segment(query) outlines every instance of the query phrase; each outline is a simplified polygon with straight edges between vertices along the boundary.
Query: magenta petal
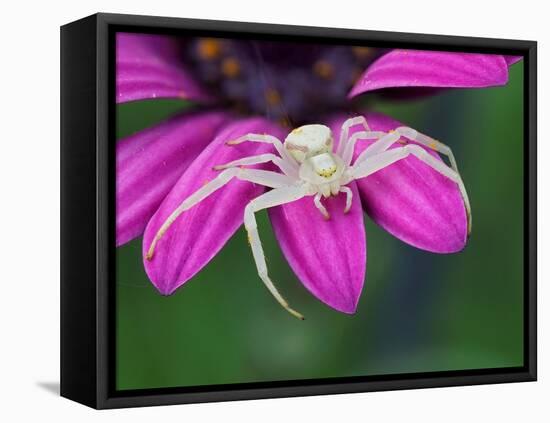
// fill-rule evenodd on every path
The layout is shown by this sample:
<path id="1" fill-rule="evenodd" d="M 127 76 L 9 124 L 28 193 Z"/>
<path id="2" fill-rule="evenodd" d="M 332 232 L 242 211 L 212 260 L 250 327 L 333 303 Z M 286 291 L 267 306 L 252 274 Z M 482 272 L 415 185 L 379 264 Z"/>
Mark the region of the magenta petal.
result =
<path id="1" fill-rule="evenodd" d="M 269 209 L 269 214 L 275 234 L 285 256 L 297 276 L 307 289 L 320 300 L 336 310 L 347 313 L 355 313 L 364 282 L 366 266 L 366 238 L 361 203 L 356 186 L 353 182 L 350 186 L 354 193 L 354 198 L 351 209 L 348 213 L 344 215 L 345 195 L 341 194 L 337 197 L 322 200 L 331 215 L 330 220 L 325 220 L 313 202 L 313 197 L 309 197 L 281 206 Z"/>
<path id="2" fill-rule="evenodd" d="M 383 88 L 406 87 L 437 87 L 474 88 L 504 85 L 508 80 L 508 65 L 505 59 L 500 55 L 427 51 L 394 49 L 381 57 L 371 64 L 360 77 L 348 96 L 352 97 L 362 93 Z"/>
<path id="3" fill-rule="evenodd" d="M 235 232 L 243 222 L 244 208 L 249 201 L 262 193 L 265 188 L 245 181 L 233 180 L 226 185 L 181 215 L 158 242 L 154 255 L 151 260 L 144 259 L 145 269 L 151 281 L 162 294 L 169 295 L 193 276 L 209 262 Z M 279 127 L 263 118 L 250 118 L 232 124 L 220 132 L 213 142 L 200 154 L 178 181 L 149 222 L 145 231 L 143 243 L 143 251 L 144 257 L 160 227 L 172 212 L 187 198 L 206 183 L 214 179 L 220 172 L 212 170 L 213 166 L 223 164 L 247 156 L 264 153 L 273 149 L 270 145 L 257 143 L 244 143 L 237 146 L 226 146 L 226 142 L 248 133 L 267 133 L 277 136 L 283 135 Z M 252 266 L 253 259 L 251 254 L 250 258 Z"/>
<path id="4" fill-rule="evenodd" d="M 116 246 L 121 245 L 142 234 L 148 221 L 181 175 L 213 139 L 218 129 L 230 116 L 220 112 L 204 112 L 187 114 L 175 117 L 156 126 L 142 131 L 118 141 L 116 147 L 116 173 L 117 177 L 116 196 L 117 211 L 116 220 Z"/>
<path id="5" fill-rule="evenodd" d="M 508 66 L 510 66 L 518 62 L 523 59 L 523 56 L 514 56 L 507 55 L 503 56 Z"/>
<path id="6" fill-rule="evenodd" d="M 179 98 L 193 100 L 209 100 L 208 95 L 191 76 L 180 59 L 181 54 L 177 41 L 172 37 L 158 35 L 118 33 L 116 40 L 116 97 L 117 103 L 146 99 L 159 98 Z"/>
<path id="7" fill-rule="evenodd" d="M 416 158 L 411 156 L 365 178 L 356 181 L 365 210 L 376 223 L 401 240 L 415 247 L 438 253 L 450 253 L 462 250 L 467 242 L 467 217 L 463 200 L 457 185 Z M 366 117 L 372 130 L 388 131 L 404 125 L 399 122 L 381 114 L 367 113 Z M 362 141 L 357 144 L 355 158 L 372 142 Z M 343 118 L 332 123 L 333 128 L 339 128 Z M 428 149 L 431 155 L 440 158 L 436 153 Z M 396 142 L 392 148 L 401 147 Z"/>

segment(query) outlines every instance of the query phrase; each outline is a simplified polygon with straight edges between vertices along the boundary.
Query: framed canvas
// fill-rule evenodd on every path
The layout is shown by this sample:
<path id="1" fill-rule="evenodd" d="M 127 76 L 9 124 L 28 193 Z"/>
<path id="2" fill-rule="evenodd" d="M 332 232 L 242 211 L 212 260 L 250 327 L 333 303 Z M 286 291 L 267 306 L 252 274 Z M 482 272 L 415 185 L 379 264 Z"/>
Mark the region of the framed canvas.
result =
<path id="1" fill-rule="evenodd" d="M 97 14 L 61 27 L 61 395 L 92 407 L 106 408 L 524 381 L 536 381 L 536 42 L 106 14 Z"/>

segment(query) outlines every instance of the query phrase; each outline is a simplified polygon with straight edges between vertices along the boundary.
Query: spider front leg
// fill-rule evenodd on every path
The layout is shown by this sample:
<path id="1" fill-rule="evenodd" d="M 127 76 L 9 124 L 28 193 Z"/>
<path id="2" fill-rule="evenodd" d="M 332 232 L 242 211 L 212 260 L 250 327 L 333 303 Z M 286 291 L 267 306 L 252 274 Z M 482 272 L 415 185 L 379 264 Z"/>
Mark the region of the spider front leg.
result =
<path id="1" fill-rule="evenodd" d="M 225 143 L 230 146 L 237 145 L 244 142 L 256 142 L 263 143 L 272 144 L 283 159 L 288 162 L 297 169 L 299 167 L 295 160 L 288 154 L 284 147 L 282 142 L 276 137 L 271 135 L 263 134 L 255 134 L 251 133 L 240 137 L 234 140 Z"/>
<path id="2" fill-rule="evenodd" d="M 270 162 L 274 163 L 283 173 L 289 176 L 296 178 L 298 177 L 298 172 L 294 166 L 283 159 L 271 153 L 267 153 L 254 156 L 247 157 L 240 159 L 232 161 L 222 165 L 218 165 L 213 167 L 214 170 L 222 170 L 228 168 L 249 165 L 260 164 Z"/>
<path id="3" fill-rule="evenodd" d="M 363 161 L 368 157 L 370 157 L 385 151 L 401 138 L 401 134 L 396 131 L 391 131 L 386 133 L 375 142 L 369 146 L 364 150 L 360 154 L 355 161 L 354 165 L 356 165 Z"/>
<path id="4" fill-rule="evenodd" d="M 354 164 L 354 167 L 359 165 L 367 159 L 383 152 L 389 148 L 403 136 L 412 140 L 422 145 L 448 157 L 452 169 L 458 177 L 457 183 L 463 199 L 467 213 L 468 219 L 468 233 L 471 233 L 472 221 L 472 217 L 471 208 L 468 195 L 457 166 L 454 156 L 450 147 L 440 142 L 409 127 L 398 127 L 368 147 L 359 155 Z M 420 148 L 434 163 L 437 162 L 444 165 L 443 163 L 435 159 L 421 148 Z"/>
<path id="5" fill-rule="evenodd" d="M 460 176 L 456 171 L 448 166 L 443 162 L 430 154 L 420 146 L 413 144 L 409 144 L 403 147 L 390 149 L 375 155 L 367 157 L 359 163 L 356 162 L 351 169 L 351 176 L 354 180 L 366 177 L 390 165 L 411 155 L 413 155 L 432 168 L 457 184 L 463 198 L 465 205 L 468 222 L 468 234 L 471 230 L 471 214 L 468 199 L 464 185 Z"/>
<path id="6" fill-rule="evenodd" d="M 353 134 L 347 141 L 345 146 L 341 154 L 342 159 L 347 167 L 351 164 L 356 143 L 360 140 L 366 140 L 381 139 L 389 136 L 390 135 L 382 131 L 363 131 Z"/>
<path id="7" fill-rule="evenodd" d="M 156 246 L 159 241 L 174 222 L 181 214 L 203 200 L 216 191 L 231 181 L 235 177 L 241 180 L 251 182 L 268 187 L 278 188 L 287 186 L 294 181 L 287 176 L 279 173 L 263 170 L 251 169 L 231 168 L 222 172 L 214 179 L 196 191 L 183 201 L 168 217 L 157 232 L 149 248 L 145 257 L 148 260 L 152 260 Z"/>
<path id="8" fill-rule="evenodd" d="M 307 194 L 307 187 L 303 185 L 294 185 L 274 189 L 264 194 L 249 202 L 244 211 L 244 224 L 247 231 L 251 248 L 258 272 L 259 276 L 274 297 L 289 313 L 302 320 L 304 319 L 303 315 L 291 308 L 286 300 L 280 294 L 269 277 L 268 274 L 264 251 L 260 240 L 255 216 L 255 212 L 272 207 L 295 201 L 303 197 Z"/>
<path id="9" fill-rule="evenodd" d="M 441 142 L 419 132 L 412 128 L 408 127 L 398 127 L 395 131 L 408 138 L 415 141 L 420 144 L 431 149 L 440 153 L 448 157 L 450 163 L 452 168 L 458 173 L 458 168 L 453 154 L 451 148 Z"/>
<path id="10" fill-rule="evenodd" d="M 455 158 L 450 147 L 440 142 L 409 127 L 399 127 L 394 130 L 388 132 L 387 136 L 380 139 L 365 149 L 356 160 L 356 163 L 367 157 L 377 154 L 388 149 L 394 142 L 398 141 L 401 136 L 408 138 L 424 146 L 448 157 L 451 166 L 455 172 L 459 173 Z"/>
<path id="11" fill-rule="evenodd" d="M 410 127 L 399 127 L 395 131 L 406 137 L 413 140 L 418 143 L 439 153 L 445 155 L 449 160 L 452 169 L 455 171 L 459 178 L 457 182 L 464 201 L 468 219 L 468 233 L 471 233 L 472 221 L 472 217 L 471 208 L 467 192 L 459 172 L 457 164 L 453 153 L 450 147 L 441 142 L 421 133 Z"/>
<path id="12" fill-rule="evenodd" d="M 411 155 L 413 155 L 446 177 L 457 183 L 461 181 L 460 176 L 443 162 L 434 157 L 421 147 L 412 143 L 403 147 L 388 150 L 372 156 L 365 159 L 361 162 L 354 165 L 351 169 L 351 174 L 354 180 L 366 177 L 390 165 Z"/>

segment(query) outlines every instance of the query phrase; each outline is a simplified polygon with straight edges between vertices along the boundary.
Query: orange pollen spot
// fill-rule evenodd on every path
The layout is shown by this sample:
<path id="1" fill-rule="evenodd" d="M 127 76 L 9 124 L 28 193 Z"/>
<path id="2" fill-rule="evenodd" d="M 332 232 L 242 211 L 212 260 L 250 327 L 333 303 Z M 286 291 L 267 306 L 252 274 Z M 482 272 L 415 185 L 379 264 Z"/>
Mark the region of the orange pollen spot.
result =
<path id="1" fill-rule="evenodd" d="M 222 63 L 222 72 L 225 76 L 229 78 L 233 78 L 239 75 L 241 69 L 238 60 L 232 57 L 231 57 L 224 59 Z"/>
<path id="2" fill-rule="evenodd" d="M 203 38 L 198 43 L 198 53 L 200 57 L 207 60 L 211 60 L 216 58 L 220 55 L 221 51 L 221 45 L 219 41 L 211 38 Z"/>
<path id="3" fill-rule="evenodd" d="M 268 104 L 272 106 L 273 106 L 277 105 L 281 103 L 281 97 L 279 93 L 276 89 L 272 88 L 270 88 L 265 91 L 265 98 Z"/>
<path id="4" fill-rule="evenodd" d="M 320 61 L 315 62 L 313 66 L 313 70 L 315 74 L 324 79 L 329 79 L 333 77 L 334 75 L 334 68 L 329 62 L 322 60 L 318 60 Z"/>
<path id="5" fill-rule="evenodd" d="M 352 51 L 355 56 L 359 58 L 364 58 L 368 57 L 371 53 L 371 49 L 368 47 L 358 46 L 354 46 L 353 48 L 352 46 Z"/>

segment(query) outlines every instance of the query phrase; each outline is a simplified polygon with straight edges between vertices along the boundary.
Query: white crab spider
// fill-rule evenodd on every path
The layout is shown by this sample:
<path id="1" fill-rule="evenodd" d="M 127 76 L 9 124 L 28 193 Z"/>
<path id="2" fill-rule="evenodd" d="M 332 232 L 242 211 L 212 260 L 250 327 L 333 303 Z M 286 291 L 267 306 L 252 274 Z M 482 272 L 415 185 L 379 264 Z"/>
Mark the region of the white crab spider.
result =
<path id="1" fill-rule="evenodd" d="M 363 115 L 347 119 L 343 124 L 337 149 L 333 152 L 333 139 L 331 131 L 327 126 L 316 124 L 302 126 L 290 132 L 283 143 L 272 135 L 248 134 L 226 144 L 235 145 L 246 141 L 272 144 L 278 154 L 269 153 L 246 157 L 215 167 L 216 170 L 223 170 L 217 177 L 185 199 L 164 222 L 156 234 L 146 255 L 146 259 L 151 260 L 157 243 L 172 224 L 180 215 L 235 178 L 268 187 L 273 189 L 248 202 L 244 212 L 244 222 L 259 276 L 272 294 L 282 306 L 294 316 L 303 319 L 302 315 L 291 308 L 275 287 L 268 275 L 266 261 L 257 228 L 255 212 L 301 199 L 306 196 L 313 196 L 314 204 L 327 220 L 331 217 L 321 201 L 322 197 L 336 196 L 342 193 L 346 195 L 345 213 L 350 209 L 352 202 L 352 191 L 347 185 L 354 180 L 366 177 L 410 155 L 416 157 L 457 184 L 463 198 L 468 218 L 468 233 L 471 228 L 471 215 L 468 197 L 457 168 L 456 161 L 449 147 L 408 127 L 401 127 L 389 132 L 371 131 Z M 358 140 L 377 140 L 364 150 L 352 165 L 352 159 L 355 145 Z M 243 168 L 243 166 L 258 164 L 273 162 L 282 172 Z M 451 166 L 434 157 L 417 143 L 447 156 Z M 406 144 L 400 147 L 390 149 L 402 136 L 412 140 L 418 144 Z M 364 130 L 349 136 L 350 127 L 362 124 Z"/>

